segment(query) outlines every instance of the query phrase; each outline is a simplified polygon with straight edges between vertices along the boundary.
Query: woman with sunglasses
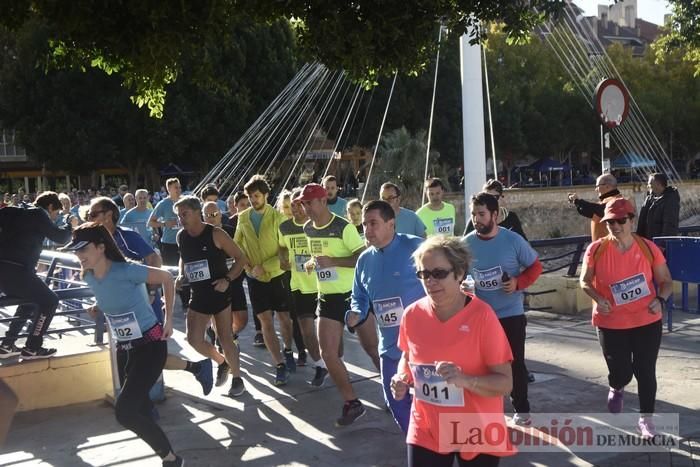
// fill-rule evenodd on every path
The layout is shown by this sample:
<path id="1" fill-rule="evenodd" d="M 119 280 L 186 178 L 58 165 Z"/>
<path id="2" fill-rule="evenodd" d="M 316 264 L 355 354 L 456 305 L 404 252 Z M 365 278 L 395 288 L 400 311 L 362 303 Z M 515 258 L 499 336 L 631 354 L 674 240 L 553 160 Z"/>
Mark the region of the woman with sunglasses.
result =
<path id="1" fill-rule="evenodd" d="M 494 312 L 488 304 L 471 294 L 465 295 L 459 287 L 469 267 L 470 255 L 466 247 L 456 237 L 434 236 L 424 242 L 413 254 L 418 276 L 428 296 L 415 302 L 406 309 L 401 322 L 398 343 L 403 355 L 391 384 L 393 395 L 398 401 L 405 397 L 410 387 L 415 389 L 407 440 L 408 466 L 452 466 L 456 457 L 460 466 L 497 466 L 500 458 L 514 453 L 507 440 L 507 430 L 503 413 L 503 396 L 510 393 L 512 386 L 511 364 L 512 355 L 507 338 Z M 484 432 L 486 427 L 504 434 L 502 443 L 468 444 L 462 441 L 468 437 L 467 433 Z M 447 438 L 457 440 L 463 444 L 443 443 Z"/>
<path id="2" fill-rule="evenodd" d="M 594 242 L 588 247 L 584 258 L 580 280 L 581 289 L 593 299 L 592 324 L 597 327 L 598 337 L 608 368 L 609 391 L 607 400 L 608 410 L 612 413 L 620 413 L 623 407 L 624 389 L 634 375 L 637 380 L 640 409 L 639 430 L 643 438 L 652 438 L 655 433 L 653 418 L 657 385 L 655 369 L 662 333 L 662 315 L 666 302 L 672 291 L 672 280 L 664 256 L 654 243 L 633 234 L 634 207 L 628 200 L 620 198 L 607 205 L 601 222 L 606 224 L 609 235 Z"/>
<path id="3" fill-rule="evenodd" d="M 115 243 L 108 230 L 100 224 L 90 222 L 80 225 L 73 233 L 72 241 L 62 249 L 75 252 L 81 264 L 83 279 L 93 291 L 99 307 L 108 319 L 118 347 L 127 351 L 126 377 L 116 401 L 115 410 L 116 419 L 121 425 L 137 434 L 144 441 L 162 458 L 163 466 L 183 466 L 185 461 L 174 453 L 166 435 L 150 415 L 153 408 L 149 392 L 163 370 L 167 357 L 167 340 L 173 333 L 172 317 L 174 298 L 174 280 L 168 271 L 127 261 Z M 165 322 L 161 325 L 150 304 L 146 284 L 162 284 L 165 307 Z"/>

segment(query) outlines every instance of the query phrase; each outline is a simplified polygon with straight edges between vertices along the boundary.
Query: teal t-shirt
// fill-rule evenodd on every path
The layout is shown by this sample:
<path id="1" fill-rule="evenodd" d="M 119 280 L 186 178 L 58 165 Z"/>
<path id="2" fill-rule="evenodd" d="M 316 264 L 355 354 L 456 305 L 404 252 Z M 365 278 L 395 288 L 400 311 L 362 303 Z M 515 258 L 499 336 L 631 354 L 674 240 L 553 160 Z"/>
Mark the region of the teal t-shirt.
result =
<path id="1" fill-rule="evenodd" d="M 169 197 L 158 202 L 153 212 L 153 216 L 160 222 L 163 222 L 173 220 L 179 220 L 173 209 L 174 203 Z M 172 244 L 176 244 L 176 239 L 177 233 L 181 228 L 179 224 L 172 228 L 163 226 L 162 228 L 163 234 L 161 240 L 162 243 Z"/>
<path id="2" fill-rule="evenodd" d="M 259 235 L 260 228 L 262 221 L 263 217 L 263 213 L 260 213 L 254 209 L 251 212 L 250 216 L 251 222 L 255 231 L 256 234 Z"/>

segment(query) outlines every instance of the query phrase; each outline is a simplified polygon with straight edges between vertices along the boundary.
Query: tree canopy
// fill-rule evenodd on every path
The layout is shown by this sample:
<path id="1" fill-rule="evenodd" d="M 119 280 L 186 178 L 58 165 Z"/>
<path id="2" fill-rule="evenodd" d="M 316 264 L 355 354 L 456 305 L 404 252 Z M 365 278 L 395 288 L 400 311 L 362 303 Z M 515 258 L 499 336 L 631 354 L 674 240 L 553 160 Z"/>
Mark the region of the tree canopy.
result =
<path id="1" fill-rule="evenodd" d="M 0 22 L 11 29 L 17 29 L 34 19 L 47 25 L 48 63 L 57 68 L 99 69 L 109 74 L 117 74 L 133 95 L 132 99 L 139 105 L 148 105 L 152 115 L 161 116 L 165 105 L 166 85 L 173 82 L 182 71 L 184 57 L 192 57 L 197 66 L 192 70 L 195 79 L 209 81 L 213 77 L 207 72 L 212 63 L 207 51 L 211 45 L 232 41 L 231 25 L 250 23 L 264 24 L 284 18 L 291 20 L 300 45 L 308 58 L 318 60 L 332 68 L 344 69 L 356 80 L 370 84 L 397 71 L 409 74 L 419 74 L 433 55 L 436 44 L 436 25 L 441 22 L 457 36 L 470 31 L 475 22 L 503 21 L 507 34 L 514 39 L 523 39 L 547 15 L 560 11 L 565 0 L 531 0 L 527 2 L 508 0 L 404 0 L 336 2 L 301 0 L 282 2 L 275 0 L 204 0 L 184 2 L 131 0 L 115 2 L 36 0 L 5 0 Z"/>
<path id="2" fill-rule="evenodd" d="M 672 15 L 668 33 L 659 40 L 656 49 L 657 59 L 660 63 L 669 55 L 677 55 L 677 49 L 683 50 L 683 59 L 695 66 L 695 77 L 700 77 L 700 0 L 667 0 L 672 9 Z"/>

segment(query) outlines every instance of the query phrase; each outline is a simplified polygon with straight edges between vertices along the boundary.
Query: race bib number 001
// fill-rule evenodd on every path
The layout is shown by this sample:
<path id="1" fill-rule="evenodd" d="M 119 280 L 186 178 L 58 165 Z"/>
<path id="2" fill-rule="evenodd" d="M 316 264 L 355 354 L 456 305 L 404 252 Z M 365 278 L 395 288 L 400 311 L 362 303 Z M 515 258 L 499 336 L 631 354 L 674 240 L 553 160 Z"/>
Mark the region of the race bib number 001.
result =
<path id="1" fill-rule="evenodd" d="M 207 259 L 189 262 L 184 265 L 185 274 L 189 282 L 192 283 L 207 280 L 211 278 Z"/>
<path id="2" fill-rule="evenodd" d="M 422 401 L 435 405 L 446 407 L 460 407 L 464 406 L 464 390 L 453 385 L 447 383 L 441 376 L 437 374 L 435 365 L 425 364 L 410 364 L 414 379 L 415 397 Z"/>
<path id="3" fill-rule="evenodd" d="M 615 305 L 619 306 L 631 303 L 650 295 L 651 293 L 644 273 L 641 273 L 611 284 L 611 289 Z"/>
<path id="4" fill-rule="evenodd" d="M 373 304 L 376 317 L 380 327 L 396 327 L 400 325 L 404 310 L 401 299 L 400 297 L 393 297 L 374 301 Z"/>
<path id="5" fill-rule="evenodd" d="M 502 276 L 503 274 L 501 266 L 497 266 L 486 270 L 473 269 L 473 275 L 475 282 L 475 288 L 486 291 L 502 289 Z"/>
<path id="6" fill-rule="evenodd" d="M 319 269 L 316 271 L 319 282 L 325 282 L 338 280 L 338 275 L 337 271 L 335 267 L 331 267 L 329 268 Z"/>
<path id="7" fill-rule="evenodd" d="M 434 231 L 436 234 L 449 235 L 453 235 L 453 230 L 454 224 L 453 219 L 449 218 L 445 218 L 443 219 L 436 219 L 433 221 Z"/>
<path id="8" fill-rule="evenodd" d="M 119 341 L 128 341 L 141 338 L 142 334 L 134 313 L 130 312 L 125 314 L 117 315 L 105 315 L 107 318 L 110 324 L 114 338 Z"/>

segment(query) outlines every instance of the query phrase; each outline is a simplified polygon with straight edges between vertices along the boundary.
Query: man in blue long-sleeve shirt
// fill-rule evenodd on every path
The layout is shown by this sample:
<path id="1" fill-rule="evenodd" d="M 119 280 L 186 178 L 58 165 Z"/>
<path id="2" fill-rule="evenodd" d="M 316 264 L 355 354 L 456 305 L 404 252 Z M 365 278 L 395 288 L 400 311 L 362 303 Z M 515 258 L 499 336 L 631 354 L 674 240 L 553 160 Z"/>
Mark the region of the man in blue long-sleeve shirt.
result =
<path id="1" fill-rule="evenodd" d="M 403 431 L 407 433 L 411 403 L 410 396 L 398 401 L 393 399 L 390 388 L 391 377 L 395 374 L 401 355 L 397 342 L 401 320 L 405 307 L 426 295 L 420 281 L 416 278 L 416 270 L 411 256 L 424 239 L 415 236 L 395 233 L 395 212 L 389 203 L 382 201 L 372 201 L 363 208 L 363 223 L 366 239 L 370 246 L 359 258 L 356 266 L 352 292 L 351 309 L 346 315 L 346 323 L 352 328 L 362 324 L 368 317 L 372 306 L 380 333 L 379 350 L 381 361 L 381 372 L 385 399 L 395 419 Z"/>

